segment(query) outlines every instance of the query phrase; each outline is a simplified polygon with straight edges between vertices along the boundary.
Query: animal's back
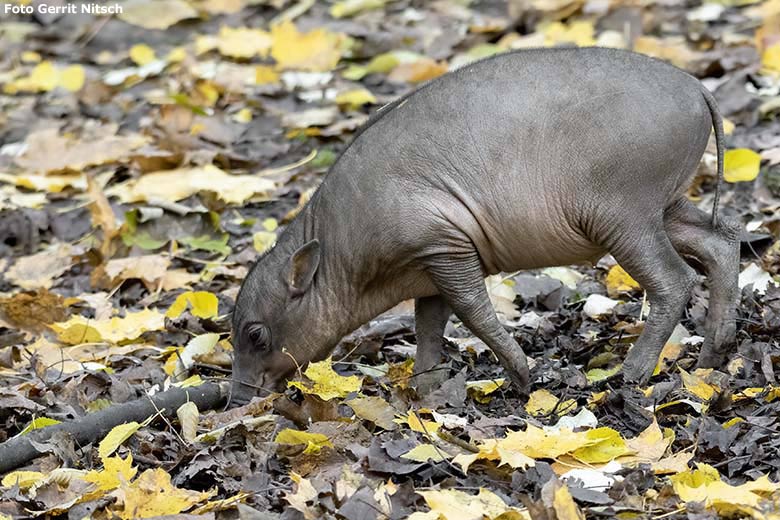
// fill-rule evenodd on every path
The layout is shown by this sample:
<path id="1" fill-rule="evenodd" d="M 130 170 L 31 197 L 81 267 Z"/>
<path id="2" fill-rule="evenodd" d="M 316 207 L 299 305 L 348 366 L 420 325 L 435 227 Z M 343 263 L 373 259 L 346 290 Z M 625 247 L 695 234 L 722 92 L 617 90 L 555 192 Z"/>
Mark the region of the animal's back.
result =
<path id="1" fill-rule="evenodd" d="M 630 210 L 646 218 L 651 212 L 660 212 L 683 188 L 706 146 L 711 120 L 697 80 L 666 63 L 625 51 L 594 49 L 541 49 L 508 53 L 474 63 L 431 82 L 396 105 L 364 131 L 346 151 L 330 174 L 335 189 L 354 193 L 353 202 L 365 201 L 367 214 L 392 229 L 407 223 L 427 238 L 442 234 L 443 244 L 431 243 L 428 248 L 447 248 L 447 234 L 462 232 L 475 244 L 489 272 L 577 262 L 600 255 L 611 212 Z"/>

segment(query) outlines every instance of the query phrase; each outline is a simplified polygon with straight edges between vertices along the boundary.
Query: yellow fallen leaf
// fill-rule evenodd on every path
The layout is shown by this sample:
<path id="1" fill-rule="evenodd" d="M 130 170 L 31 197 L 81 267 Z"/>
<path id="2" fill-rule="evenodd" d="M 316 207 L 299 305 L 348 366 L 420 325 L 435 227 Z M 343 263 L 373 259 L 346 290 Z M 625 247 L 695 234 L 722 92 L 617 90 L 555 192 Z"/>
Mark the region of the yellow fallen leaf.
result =
<path id="1" fill-rule="evenodd" d="M 472 381 L 466 383 L 466 388 L 468 395 L 478 402 L 485 404 L 489 403 L 491 399 L 490 395 L 499 389 L 503 387 L 506 381 L 505 378 L 499 378 L 495 379 Z"/>
<path id="2" fill-rule="evenodd" d="M 15 94 L 19 92 L 48 92 L 60 87 L 73 92 L 79 91 L 83 87 L 85 79 L 85 73 L 82 65 L 72 65 L 62 68 L 60 68 L 48 61 L 42 61 L 33 68 L 29 76 L 19 78 L 9 82 L 4 85 L 3 89 L 6 94 Z"/>
<path id="3" fill-rule="evenodd" d="M 753 150 L 742 148 L 738 149 L 727 150 L 724 157 L 724 179 L 728 182 L 732 183 L 741 182 L 748 182 L 754 180 L 758 175 L 760 170 L 761 156 Z"/>
<path id="4" fill-rule="evenodd" d="M 531 393 L 528 401 L 524 408 L 530 415 L 537 416 L 548 415 L 554 411 L 557 415 L 561 416 L 565 415 L 576 408 L 576 401 L 570 399 L 560 402 L 561 400 L 545 389 L 540 389 Z"/>
<path id="5" fill-rule="evenodd" d="M 145 44 L 136 44 L 131 47 L 129 51 L 129 55 L 131 59 L 136 65 L 143 66 L 156 60 L 156 55 L 154 49 Z"/>
<path id="6" fill-rule="evenodd" d="M 298 445 L 305 444 L 306 446 L 303 453 L 318 453 L 324 447 L 333 447 L 333 445 L 325 434 L 305 432 L 287 428 L 278 433 L 273 442 L 281 444 Z"/>
<path id="7" fill-rule="evenodd" d="M 593 22 L 584 20 L 574 21 L 569 24 L 565 24 L 561 22 L 555 22 L 551 23 L 542 29 L 545 38 L 544 41 L 545 46 L 554 46 L 563 43 L 573 43 L 579 46 L 591 46 L 595 44 L 594 33 L 595 31 Z"/>
<path id="8" fill-rule="evenodd" d="M 24 435 L 32 431 L 61 423 L 61 421 L 54 419 L 46 417 L 41 417 L 35 418 L 18 434 L 20 435 Z"/>
<path id="9" fill-rule="evenodd" d="M 272 67 L 265 65 L 259 65 L 255 67 L 255 82 L 257 85 L 261 85 L 278 83 L 280 79 L 279 73 Z"/>
<path id="10" fill-rule="evenodd" d="M 257 231 L 253 236 L 253 246 L 255 250 L 259 253 L 263 253 L 268 250 L 272 248 L 276 243 L 277 237 L 276 233 L 271 232 L 267 231 Z"/>
<path id="11" fill-rule="evenodd" d="M 433 444 L 424 443 L 417 446 L 411 450 L 401 455 L 402 458 L 418 462 L 427 462 L 430 460 L 434 462 L 440 462 L 451 457 L 447 452 L 434 446 Z"/>
<path id="12" fill-rule="evenodd" d="M 15 471 L 7 474 L 0 483 L 3 487 L 8 488 L 18 485 L 21 490 L 29 489 L 46 478 L 46 474 L 35 471 L 26 471 L 22 470 L 20 471 Z"/>
<path id="13" fill-rule="evenodd" d="M 62 70 L 59 75 L 58 82 L 58 86 L 72 92 L 76 92 L 82 89 L 84 85 L 86 76 L 83 67 L 80 65 L 71 65 Z"/>
<path id="14" fill-rule="evenodd" d="M 116 317 L 103 320 L 93 320 L 79 315 L 71 317 L 68 321 L 51 324 L 59 340 L 65 344 L 76 345 L 83 343 L 108 342 L 117 344 L 128 341 L 133 341 L 148 331 L 163 330 L 165 315 L 151 309 L 146 309 L 136 312 L 127 312 L 124 318 Z"/>
<path id="15" fill-rule="evenodd" d="M 736 512 L 753 516 L 757 518 L 765 518 L 761 513 L 762 509 L 773 506 L 769 497 L 780 490 L 780 484 L 771 483 L 766 475 L 738 486 L 733 486 L 721 480 L 720 474 L 715 468 L 706 464 L 697 464 L 697 469 L 679 473 L 670 477 L 675 493 L 685 502 L 701 502 L 705 506 L 725 515 L 732 515 Z"/>
<path id="16" fill-rule="evenodd" d="M 117 197 L 124 202 L 141 202 L 156 199 L 177 202 L 197 193 L 206 192 L 214 192 L 223 201 L 233 204 L 240 204 L 256 196 L 266 197 L 277 186 L 273 181 L 253 175 L 231 175 L 212 165 L 207 165 L 202 167 L 186 168 L 147 173 L 137 179 L 113 186 L 106 190 L 107 195 Z"/>
<path id="17" fill-rule="evenodd" d="M 203 515 L 210 512 L 227 510 L 236 508 L 238 504 L 246 502 L 249 498 L 253 497 L 253 493 L 240 492 L 230 497 L 224 499 L 209 501 L 193 510 L 189 513 L 196 516 Z"/>
<path id="18" fill-rule="evenodd" d="M 278 229 L 278 221 L 274 218 L 267 218 L 263 220 L 261 224 L 266 231 L 272 232 Z"/>
<path id="19" fill-rule="evenodd" d="M 195 374 L 182 381 L 172 384 L 175 386 L 181 388 L 187 388 L 196 387 L 202 385 L 204 382 L 199 374 Z"/>
<path id="20" fill-rule="evenodd" d="M 378 99 L 368 90 L 364 88 L 360 88 L 342 92 L 336 96 L 335 101 L 338 105 L 347 107 L 348 109 L 353 110 L 357 109 L 366 104 L 376 104 Z"/>
<path id="21" fill-rule="evenodd" d="M 44 61 L 37 64 L 31 71 L 29 76 L 20 78 L 8 83 L 4 87 L 4 92 L 8 94 L 14 94 L 18 92 L 45 92 L 53 90 L 57 86 L 59 78 L 59 73 L 53 64 L 49 61 Z"/>
<path id="22" fill-rule="evenodd" d="M 639 284 L 619 265 L 615 265 L 608 272 L 605 282 L 609 297 L 615 297 L 619 294 L 633 291 L 641 288 Z"/>
<path id="23" fill-rule="evenodd" d="M 588 444 L 569 453 L 576 459 L 589 464 L 605 463 L 622 456 L 633 453 L 619 433 L 611 428 L 603 427 L 587 431 L 585 434 Z"/>
<path id="24" fill-rule="evenodd" d="M 40 54 L 36 52 L 32 51 L 23 51 L 20 58 L 23 63 L 39 63 L 42 59 Z"/>
<path id="25" fill-rule="evenodd" d="M 288 20 L 271 28 L 273 43 L 271 50 L 271 55 L 276 61 L 279 68 L 284 69 L 295 69 L 320 72 L 329 71 L 336 67 L 341 57 L 341 46 L 344 40 L 344 35 L 329 32 L 324 29 L 316 29 L 306 33 L 300 33 L 294 24 Z"/>
<path id="26" fill-rule="evenodd" d="M 508 520 L 512 518 L 525 518 L 509 516 L 511 513 L 522 514 L 523 510 L 516 508 L 510 507 L 499 497 L 490 491 L 480 488 L 478 495 L 472 495 L 462 491 L 451 489 L 424 491 L 417 491 L 425 500 L 432 513 L 437 514 L 439 519 L 443 518 L 447 520 L 482 520 L 486 519 L 495 520 L 500 516 L 504 519 Z"/>
<path id="27" fill-rule="evenodd" d="M 244 124 L 251 122 L 253 118 L 252 110 L 248 108 L 244 108 L 240 110 L 232 117 L 233 121 Z"/>
<path id="28" fill-rule="evenodd" d="M 141 425 L 140 423 L 133 421 L 134 422 L 124 423 L 114 427 L 100 442 L 98 448 L 98 453 L 100 457 L 104 462 L 113 453 L 128 439 L 137 432 Z"/>
<path id="29" fill-rule="evenodd" d="M 121 519 L 126 520 L 171 515 L 176 515 L 191 508 L 195 505 L 206 501 L 216 493 L 216 489 L 206 492 L 198 492 L 177 488 L 172 484 L 170 475 L 161 468 L 147 470 L 131 483 L 122 485 L 114 494 L 122 505 L 121 509 L 113 510 Z"/>
<path id="30" fill-rule="evenodd" d="M 568 428 L 552 429 L 538 428 L 529 424 L 525 430 L 510 432 L 503 439 L 484 439 L 479 443 L 479 453 L 455 456 L 453 462 L 460 464 L 466 472 L 469 465 L 478 460 L 498 461 L 514 468 L 523 468 L 534 465 L 535 459 L 556 459 L 564 455 L 569 455 L 582 462 L 591 463 L 607 462 L 616 458 L 633 453 L 617 431 L 604 427 L 582 432 L 574 432 Z"/>
<path id="31" fill-rule="evenodd" d="M 775 74 L 780 74 L 780 43 L 775 43 L 775 44 L 765 49 L 762 54 L 761 61 L 762 67 L 768 72 Z"/>
<path id="32" fill-rule="evenodd" d="M 422 433 L 427 435 L 431 435 L 438 431 L 441 426 L 439 423 L 421 418 L 420 414 L 423 411 L 417 411 L 411 410 L 404 416 L 400 416 L 394 420 L 395 423 L 400 424 L 407 424 L 412 431 Z"/>
<path id="33" fill-rule="evenodd" d="M 347 79 L 358 81 L 368 74 L 377 73 L 386 74 L 392 71 L 396 67 L 403 62 L 415 62 L 423 56 L 405 52 L 388 52 L 376 56 L 366 65 L 351 65 L 341 74 Z"/>
<path id="34" fill-rule="evenodd" d="M 132 454 L 129 454 L 124 460 L 120 457 L 107 457 L 103 459 L 103 469 L 90 471 L 84 476 L 83 480 L 95 484 L 99 491 L 110 491 L 117 488 L 124 482 L 129 482 L 134 478 L 137 473 L 137 468 L 133 466 L 133 461 Z"/>
<path id="35" fill-rule="evenodd" d="M 4 182 L 35 191 L 44 191 L 54 193 L 60 193 L 65 189 L 71 187 L 81 191 L 87 188 L 86 176 L 82 175 L 73 175 L 61 176 L 25 174 L 15 175 L 0 173 L 0 182 Z"/>
<path id="36" fill-rule="evenodd" d="M 574 501 L 574 500 L 566 485 L 560 485 L 554 490 L 553 501 L 553 510 L 554 508 L 558 520 L 585 520 L 586 517 Z"/>
<path id="37" fill-rule="evenodd" d="M 217 45 L 219 52 L 224 56 L 235 58 L 248 59 L 255 56 L 266 57 L 270 50 L 273 43 L 273 39 L 269 33 L 260 29 L 238 28 L 234 28 L 223 26 L 220 30 Z"/>
<path id="38" fill-rule="evenodd" d="M 184 60 L 187 56 L 187 50 L 183 47 L 176 47 L 171 49 L 164 60 L 171 63 L 178 63 Z"/>
<path id="39" fill-rule="evenodd" d="M 341 18 L 353 16 L 362 12 L 374 9 L 380 8 L 389 0 L 341 0 L 332 5 L 329 11 L 330 15 L 335 18 Z"/>
<path id="40" fill-rule="evenodd" d="M 683 385 L 687 390 L 704 401 L 708 401 L 715 395 L 718 390 L 715 386 L 709 384 L 696 374 L 691 374 L 680 368 L 679 369 L 681 374 Z"/>
<path id="41" fill-rule="evenodd" d="M 327 359 L 320 362 L 310 362 L 304 374 L 314 385 L 308 385 L 298 381 L 292 381 L 288 382 L 288 387 L 298 388 L 302 393 L 316 395 L 325 401 L 339 397 L 345 397 L 351 393 L 359 391 L 362 386 L 363 378 L 356 376 L 350 376 L 346 377 L 338 374 L 332 369 L 332 360 L 330 356 Z"/>
<path id="42" fill-rule="evenodd" d="M 190 291 L 180 294 L 166 312 L 165 316 L 172 319 L 178 318 L 184 312 L 189 309 L 191 314 L 196 317 L 206 319 L 214 318 L 218 316 L 218 301 L 217 296 L 212 293 L 205 291 Z"/>
<path id="43" fill-rule="evenodd" d="M 663 370 L 669 366 L 681 356 L 683 352 L 683 347 L 682 340 L 690 337 L 690 334 L 684 326 L 678 323 L 669 339 L 663 347 L 659 360 L 654 370 L 653 375 L 658 375 Z"/>

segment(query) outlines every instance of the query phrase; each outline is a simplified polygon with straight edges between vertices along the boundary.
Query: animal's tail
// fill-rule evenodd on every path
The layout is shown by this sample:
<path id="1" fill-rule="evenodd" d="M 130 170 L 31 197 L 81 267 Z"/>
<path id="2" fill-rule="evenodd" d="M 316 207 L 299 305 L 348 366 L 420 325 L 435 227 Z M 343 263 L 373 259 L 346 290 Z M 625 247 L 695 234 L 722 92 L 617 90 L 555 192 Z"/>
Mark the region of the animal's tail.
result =
<path id="1" fill-rule="evenodd" d="M 716 101 L 713 95 L 706 87 L 702 87 L 702 93 L 711 115 L 712 123 L 716 137 L 717 159 L 717 179 L 712 214 L 712 224 L 715 228 L 718 223 L 718 212 L 721 187 L 724 177 L 724 156 L 725 150 L 723 124 L 722 117 L 718 109 Z"/>

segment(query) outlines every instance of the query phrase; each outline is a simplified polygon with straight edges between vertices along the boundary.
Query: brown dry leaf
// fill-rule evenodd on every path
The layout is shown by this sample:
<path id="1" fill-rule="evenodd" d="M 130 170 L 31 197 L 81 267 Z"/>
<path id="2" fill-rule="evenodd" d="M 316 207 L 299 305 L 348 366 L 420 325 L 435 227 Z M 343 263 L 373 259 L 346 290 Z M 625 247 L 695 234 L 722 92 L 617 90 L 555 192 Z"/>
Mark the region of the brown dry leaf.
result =
<path id="1" fill-rule="evenodd" d="M 199 274 L 190 273 L 185 269 L 172 269 L 167 271 L 164 275 L 160 283 L 163 291 L 170 291 L 175 289 L 188 288 L 193 284 L 199 281 L 201 277 Z"/>
<path id="2" fill-rule="evenodd" d="M 21 292 L 7 298 L 0 298 L 0 314 L 10 323 L 19 328 L 36 332 L 43 330 L 45 326 L 55 322 L 67 319 L 66 300 L 60 296 L 45 289 L 39 289 L 33 292 Z"/>
<path id="3" fill-rule="evenodd" d="M 113 240 L 119 233 L 120 228 L 113 210 L 100 185 L 91 175 L 87 175 L 87 192 L 91 200 L 89 208 L 92 219 L 93 227 L 100 227 L 103 233 L 100 251 L 102 258 L 109 258 L 113 252 Z"/>
<path id="4" fill-rule="evenodd" d="M 266 57 L 270 51 L 273 41 L 270 33 L 259 29 L 253 29 L 241 27 L 235 28 L 223 26 L 217 36 L 200 36 L 196 41 L 196 54 L 201 54 L 216 48 L 223 56 L 240 59 L 247 59 L 257 56 Z"/>
<path id="5" fill-rule="evenodd" d="M 220 14 L 231 14 L 239 12 L 247 4 L 247 0 L 197 0 L 195 4 L 198 9 L 213 15 Z"/>
<path id="6" fill-rule="evenodd" d="M 398 425 L 394 422 L 395 410 L 389 403 L 380 397 L 374 396 L 358 398 L 344 402 L 354 411 L 356 416 L 362 419 L 367 420 L 386 430 L 391 430 L 396 429 Z"/>
<path id="7" fill-rule="evenodd" d="M 151 254 L 110 260 L 93 273 L 93 283 L 108 288 L 112 288 L 123 281 L 130 279 L 140 279 L 149 290 L 154 290 L 162 279 L 166 277 L 171 261 L 169 257 L 157 254 Z"/>
<path id="8" fill-rule="evenodd" d="M 117 17 L 128 23 L 148 29 L 165 29 L 183 20 L 198 17 L 197 11 L 183 0 L 128 0 L 122 3 L 123 10 Z"/>
<path id="9" fill-rule="evenodd" d="M 641 36 L 634 42 L 634 51 L 668 61 L 678 67 L 685 69 L 691 69 L 695 63 L 702 58 L 701 54 L 690 49 L 686 43 L 685 38 L 681 37 L 656 38 L 651 36 Z"/>
<path id="10" fill-rule="evenodd" d="M 253 175 L 231 175 L 212 165 L 197 168 L 186 168 L 148 173 L 137 179 L 111 187 L 106 191 L 108 195 L 117 197 L 124 202 L 161 201 L 177 202 L 197 193 L 206 192 L 214 192 L 223 201 L 234 204 L 240 204 L 256 196 L 267 197 L 276 186 L 273 181 Z"/>
<path id="11" fill-rule="evenodd" d="M 60 135 L 56 128 L 50 128 L 30 134 L 25 141 L 27 150 L 15 159 L 17 165 L 33 173 L 55 173 L 68 171 L 79 172 L 87 167 L 118 161 L 129 156 L 130 152 L 140 147 L 146 143 L 146 138 L 139 135 L 118 136 L 112 135 L 93 140 L 81 141 L 75 141 Z"/>
<path id="12" fill-rule="evenodd" d="M 197 431 L 200 415 L 199 411 L 196 404 L 190 401 L 178 407 L 177 412 L 176 411 L 181 427 L 181 434 L 184 439 L 189 442 L 193 442 L 197 436 Z"/>
<path id="13" fill-rule="evenodd" d="M 626 445 L 636 453 L 632 455 L 618 459 L 618 462 L 624 463 L 633 462 L 639 463 L 646 462 L 654 463 L 660 461 L 674 440 L 674 434 L 671 429 L 666 428 L 662 431 L 654 417 L 653 423 L 636 437 L 626 440 Z"/>
<path id="14" fill-rule="evenodd" d="M 448 66 L 446 62 L 437 62 L 429 58 L 423 58 L 411 63 L 402 63 L 395 67 L 388 76 L 389 80 L 393 81 L 413 83 L 417 83 L 431 80 L 444 74 L 448 71 Z"/>
<path id="15" fill-rule="evenodd" d="M 44 251 L 32 255 L 17 258 L 16 262 L 5 272 L 4 277 L 10 282 L 24 289 L 51 288 L 55 279 L 70 269 L 73 263 L 72 258 L 81 252 L 67 243 L 58 243 L 50 246 Z"/>

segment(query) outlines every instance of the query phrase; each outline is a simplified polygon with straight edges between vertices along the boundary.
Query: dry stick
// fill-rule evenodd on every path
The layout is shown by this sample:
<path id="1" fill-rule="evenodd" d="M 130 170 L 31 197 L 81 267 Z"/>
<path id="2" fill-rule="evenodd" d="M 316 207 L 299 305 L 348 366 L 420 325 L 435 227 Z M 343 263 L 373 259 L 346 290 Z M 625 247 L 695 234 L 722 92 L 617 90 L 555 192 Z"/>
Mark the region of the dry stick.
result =
<path id="1" fill-rule="evenodd" d="M 161 409 L 165 415 L 173 415 L 179 407 L 188 401 L 194 402 L 200 410 L 214 409 L 223 402 L 227 394 L 227 389 L 220 385 L 211 383 L 206 383 L 197 387 L 187 388 L 175 388 L 150 396 L 145 396 L 130 402 L 114 405 L 102 410 L 71 421 L 35 430 L 23 436 L 15 437 L 0 445 L 0 475 L 23 465 L 42 454 L 34 446 L 31 441 L 38 443 L 47 442 L 55 433 L 64 432 L 70 434 L 79 445 L 85 445 L 103 437 L 116 425 L 134 421 L 141 422 L 154 415 Z"/>

